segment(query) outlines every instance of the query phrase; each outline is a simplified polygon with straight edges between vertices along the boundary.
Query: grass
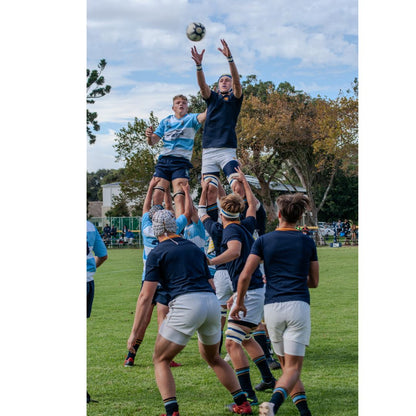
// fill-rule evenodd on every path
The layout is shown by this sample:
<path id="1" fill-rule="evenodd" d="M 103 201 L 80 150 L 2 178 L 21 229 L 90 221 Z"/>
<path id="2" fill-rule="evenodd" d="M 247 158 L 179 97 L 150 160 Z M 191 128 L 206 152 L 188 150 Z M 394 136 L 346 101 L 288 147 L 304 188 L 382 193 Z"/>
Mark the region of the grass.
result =
<path id="1" fill-rule="evenodd" d="M 126 415 L 157 416 L 165 412 L 155 381 L 152 360 L 152 352 L 157 331 L 156 315 L 152 320 L 138 354 L 135 367 L 124 368 L 123 363 L 126 352 L 126 343 L 131 329 L 142 273 L 142 249 L 114 249 L 109 251 L 109 258 L 95 275 L 96 289 L 92 313 L 87 326 L 88 334 L 87 381 L 89 394 L 99 403 L 89 403 L 87 412 L 88 416 L 109 415 Z M 323 247 L 318 249 L 320 268 L 320 283 L 318 288 L 311 291 L 312 337 L 310 346 L 307 350 L 302 375 L 306 390 L 309 406 L 313 415 L 330 416 L 358 416 L 358 247 L 345 247 L 337 248 Z M 220 416 L 230 414 L 223 407 L 232 401 L 229 394 L 218 381 L 213 372 L 199 356 L 196 335 L 175 360 L 182 363 L 182 367 L 172 369 L 176 381 L 178 402 L 182 416 L 198 416 L 202 414 L 209 416 Z M 278 412 L 279 416 L 296 416 L 299 412 L 288 399 Z M 251 372 L 253 384 L 257 384 L 261 378 L 253 363 Z M 268 401 L 271 392 L 258 392 L 259 401 Z M 281 375 L 279 369 L 274 376 Z M 254 414 L 259 414 L 255 407 Z"/>

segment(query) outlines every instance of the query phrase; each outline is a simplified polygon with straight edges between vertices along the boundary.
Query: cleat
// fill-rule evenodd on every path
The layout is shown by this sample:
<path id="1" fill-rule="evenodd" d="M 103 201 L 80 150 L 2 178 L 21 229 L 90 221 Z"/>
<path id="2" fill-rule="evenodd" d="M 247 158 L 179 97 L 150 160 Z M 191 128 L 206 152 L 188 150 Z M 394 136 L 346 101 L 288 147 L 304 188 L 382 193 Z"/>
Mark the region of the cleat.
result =
<path id="1" fill-rule="evenodd" d="M 179 367 L 183 365 L 172 360 L 169 365 L 171 367 Z"/>
<path id="2" fill-rule="evenodd" d="M 279 362 L 272 358 L 268 358 L 267 361 L 270 369 L 273 370 L 281 369 L 281 366 Z"/>
<path id="3" fill-rule="evenodd" d="M 231 412 L 236 414 L 245 415 L 252 415 L 253 413 L 249 401 L 246 401 L 240 405 L 233 403 L 225 407 Z"/>
<path id="4" fill-rule="evenodd" d="M 268 389 L 272 389 L 273 391 L 275 384 L 276 380 L 273 380 L 269 382 L 265 382 L 262 380 L 259 384 L 254 387 L 256 391 L 264 391 Z"/>
<path id="5" fill-rule="evenodd" d="M 274 412 L 273 411 L 274 407 L 274 403 L 268 402 L 263 402 L 259 407 L 259 416 L 274 416 Z"/>
<path id="6" fill-rule="evenodd" d="M 180 416 L 179 412 L 173 412 L 172 416 Z M 159 415 L 162 416 L 168 416 L 165 414 L 161 414 L 163 415 Z"/>
<path id="7" fill-rule="evenodd" d="M 127 356 L 125 361 L 124 362 L 124 367 L 133 367 L 134 365 L 134 359 L 133 357 L 129 357 Z"/>
<path id="8" fill-rule="evenodd" d="M 252 398 L 248 397 L 247 400 L 251 406 L 258 406 L 259 404 L 258 400 L 256 396 L 255 396 Z"/>

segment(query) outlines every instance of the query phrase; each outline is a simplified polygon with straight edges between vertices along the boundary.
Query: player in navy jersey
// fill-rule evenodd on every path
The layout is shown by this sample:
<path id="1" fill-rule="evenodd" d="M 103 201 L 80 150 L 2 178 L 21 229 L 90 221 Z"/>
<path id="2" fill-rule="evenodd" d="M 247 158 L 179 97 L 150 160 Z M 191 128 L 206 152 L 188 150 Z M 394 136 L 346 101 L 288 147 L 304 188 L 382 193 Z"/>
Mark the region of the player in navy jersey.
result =
<path id="1" fill-rule="evenodd" d="M 279 358 L 282 368 L 282 375 L 276 383 L 270 402 L 266 402 L 261 405 L 259 411 L 259 416 L 274 416 L 289 393 L 301 416 L 311 416 L 306 399 L 305 390 L 300 378 L 306 346 L 309 344 L 311 327 L 310 318 L 310 301 L 309 288 L 317 288 L 319 281 L 319 266 L 315 244 L 313 240 L 296 229 L 296 224 L 309 206 L 309 199 L 304 194 L 280 195 L 277 200 L 279 224 L 277 229 L 258 238 L 253 245 L 245 266 L 240 275 L 237 291 L 237 296 L 234 309 L 231 313 L 233 319 L 238 320 L 247 313 L 244 297 L 249 287 L 253 271 L 257 269 L 260 262 L 264 260 L 264 267 L 267 278 L 264 313 L 265 320 L 274 349 Z"/>
<path id="2" fill-rule="evenodd" d="M 171 182 L 173 188 L 175 205 L 182 213 L 184 209 L 184 197 L 182 189 L 182 185 L 188 183 L 189 178 L 189 171 L 192 167 L 191 161 L 193 150 L 195 135 L 205 120 L 206 116 L 206 111 L 198 114 L 194 113 L 188 114 L 188 99 L 183 95 L 178 95 L 173 98 L 173 104 L 172 109 L 175 113 L 163 119 L 154 132 L 152 127 L 148 127 L 145 132 L 148 144 L 153 145 L 162 140 L 163 144 L 159 158 L 155 168 L 154 176 L 161 178 L 159 185 L 155 188 L 155 192 L 153 198 L 153 204 L 162 204 L 165 192 L 169 191 Z"/>
<path id="3" fill-rule="evenodd" d="M 243 320 L 237 320 L 229 318 L 226 333 L 226 347 L 243 390 L 247 392 L 252 404 L 259 404 L 251 383 L 249 362 L 243 347 L 260 371 L 263 383 L 274 384 L 275 380 L 271 372 L 261 347 L 251 335 L 252 331 L 256 329 L 260 323 L 263 315 L 264 293 L 264 286 L 262 274 L 258 266 L 252 273 L 246 300 L 249 305 L 249 312 Z M 209 261 L 212 265 L 225 263 L 230 276 L 234 292 L 236 291 L 240 273 L 243 269 L 252 245 L 254 241 L 253 234 L 256 222 L 254 217 L 256 210 L 257 201 L 241 169 L 236 167 L 237 179 L 242 185 L 246 195 L 249 207 L 244 221 L 240 221 L 240 215 L 246 207 L 241 196 L 237 194 L 230 194 L 221 199 L 221 206 L 220 215 L 224 228 L 222 236 L 222 253 Z M 233 309 L 233 295 L 227 303 L 230 309 L 230 314 Z"/>
<path id="4" fill-rule="evenodd" d="M 235 168 L 239 166 L 236 153 L 237 145 L 237 138 L 235 129 L 243 100 L 243 93 L 237 68 L 228 45 L 225 40 L 221 39 L 222 47 L 217 49 L 228 59 L 230 74 L 222 74 L 218 80 L 218 91 L 211 90 L 205 79 L 204 73 L 202 69 L 202 61 L 205 49 L 199 54 L 195 46 L 191 50 L 192 58 L 196 64 L 197 76 L 197 81 L 200 88 L 201 95 L 207 104 L 207 112 L 202 141 L 203 152 L 202 157 L 202 174 L 204 178 L 212 178 L 208 193 L 208 206 L 212 208 L 217 205 L 218 190 L 216 186 L 219 181 L 220 172 L 222 169 L 230 184 L 233 192 L 242 193 L 243 191 L 241 184 L 236 178 Z M 212 209 L 212 213 L 217 212 Z"/>
<path id="5" fill-rule="evenodd" d="M 152 197 L 154 188 L 158 185 L 160 178 L 154 177 L 150 182 L 143 206 L 141 222 L 141 232 L 143 244 L 143 270 L 141 282 L 143 286 L 147 258 L 151 251 L 155 248 L 158 243 L 157 239 L 154 235 L 152 222 L 153 216 L 157 211 L 163 209 L 162 205 L 152 205 Z M 157 319 L 159 327 L 168 312 L 168 308 L 169 296 L 160 286 L 155 294 L 152 304 L 157 306 Z M 125 358 L 124 363 L 124 367 L 133 367 L 137 352 L 143 340 L 147 326 L 149 325 L 152 315 L 153 307 L 146 319 L 147 324 L 143 328 L 142 332 L 138 334 L 135 345 L 135 352 L 129 352 Z M 181 213 L 176 220 L 177 226 L 177 233 L 181 233 L 187 223 L 187 219 L 185 215 Z M 175 367 L 182 365 L 173 361 L 170 366 Z M 170 205 L 169 198 L 166 198 L 166 205 Z"/>
<path id="6" fill-rule="evenodd" d="M 159 283 L 170 295 L 169 312 L 159 329 L 153 357 L 156 381 L 166 409 L 166 416 L 179 416 L 179 408 L 176 398 L 176 387 L 169 364 L 178 353 L 183 349 L 197 330 L 201 356 L 215 372 L 218 378 L 231 394 L 235 402 L 234 413 L 243 414 L 253 414 L 246 395 L 242 390 L 232 369 L 219 355 L 218 346 L 220 339 L 220 307 L 212 286 L 212 281 L 204 253 L 194 244 L 176 234 L 176 223 L 173 213 L 167 210 L 162 210 L 155 213 L 153 220 L 154 233 L 159 243 L 150 253 L 147 260 L 145 280 L 137 301 L 135 317 L 131 333 L 127 343 L 128 349 L 133 352 L 136 338 L 145 324 L 145 318 L 151 309 L 153 296 Z"/>

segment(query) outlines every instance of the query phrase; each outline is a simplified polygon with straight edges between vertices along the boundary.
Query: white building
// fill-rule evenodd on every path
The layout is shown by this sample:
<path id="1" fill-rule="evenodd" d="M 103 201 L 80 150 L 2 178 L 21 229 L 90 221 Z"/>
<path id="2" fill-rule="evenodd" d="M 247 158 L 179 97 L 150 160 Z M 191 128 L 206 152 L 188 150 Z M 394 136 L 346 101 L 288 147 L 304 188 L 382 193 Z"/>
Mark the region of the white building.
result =
<path id="1" fill-rule="evenodd" d="M 115 183 L 106 184 L 102 185 L 103 197 L 103 203 L 101 212 L 101 216 L 104 217 L 106 216 L 105 213 L 112 208 L 112 204 L 113 198 L 114 196 L 118 196 L 121 192 L 120 182 L 113 182 Z"/>

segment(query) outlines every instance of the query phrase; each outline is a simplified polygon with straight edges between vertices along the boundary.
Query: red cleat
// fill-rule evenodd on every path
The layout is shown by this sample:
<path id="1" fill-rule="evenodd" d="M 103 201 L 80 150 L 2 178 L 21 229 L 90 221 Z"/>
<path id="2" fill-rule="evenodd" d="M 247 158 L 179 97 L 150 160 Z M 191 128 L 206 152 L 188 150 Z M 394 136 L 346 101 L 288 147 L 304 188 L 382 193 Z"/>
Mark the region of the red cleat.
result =
<path id="1" fill-rule="evenodd" d="M 169 365 L 171 367 L 178 367 L 183 365 L 172 360 Z"/>

